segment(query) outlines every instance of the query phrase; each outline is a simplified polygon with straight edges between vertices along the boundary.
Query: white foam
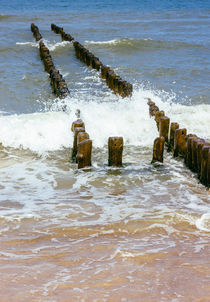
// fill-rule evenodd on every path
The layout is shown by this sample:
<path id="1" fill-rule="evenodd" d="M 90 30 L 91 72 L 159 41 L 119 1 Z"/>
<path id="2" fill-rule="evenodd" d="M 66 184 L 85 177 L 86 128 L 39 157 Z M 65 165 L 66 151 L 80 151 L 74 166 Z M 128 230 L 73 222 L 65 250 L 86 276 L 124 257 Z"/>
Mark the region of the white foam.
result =
<path id="1" fill-rule="evenodd" d="M 132 38 L 118 38 L 114 39 L 105 41 L 100 41 L 86 40 L 85 42 L 86 44 L 103 45 L 117 45 L 122 43 L 126 43 L 128 45 L 132 45 L 134 41 L 138 42 L 137 40 L 136 40 Z M 143 41 L 150 41 L 153 39 L 149 38 L 146 38 L 141 40 Z M 140 39 L 139 41 L 140 43 L 141 41 Z"/>
<path id="2" fill-rule="evenodd" d="M 85 43 L 88 44 L 102 44 L 100 45 L 107 44 L 116 44 L 120 42 L 122 40 L 120 39 L 111 39 L 113 40 L 103 41 L 95 41 L 91 40 L 91 41 L 86 40 Z"/>
<path id="3" fill-rule="evenodd" d="M 66 47 L 64 46 L 68 45 L 72 43 L 68 41 L 64 41 L 55 43 L 50 43 L 48 40 L 42 39 L 43 41 L 50 51 L 54 51 L 56 49 L 62 47 Z M 37 42 L 16 42 L 16 45 L 28 45 L 34 47 L 39 48 L 39 41 Z"/>
<path id="4" fill-rule="evenodd" d="M 39 43 L 37 42 L 16 42 L 16 45 L 28 45 L 33 47 L 37 47 L 38 48 L 39 47 Z"/>
<path id="5" fill-rule="evenodd" d="M 193 133 L 203 138 L 208 139 L 210 138 L 210 130 L 209 132 L 210 126 L 210 105 L 185 106 L 184 105 L 176 104 L 174 103 L 169 106 L 166 102 L 165 104 L 161 104 L 166 113 L 171 119 L 171 122 L 178 122 L 180 126 L 180 128 L 187 128 L 188 134 Z"/>
<path id="6" fill-rule="evenodd" d="M 65 47 L 67 45 L 71 45 L 72 43 L 68 41 L 64 41 L 55 43 L 51 43 L 47 40 L 43 39 L 43 41 L 46 46 L 47 48 L 48 46 L 49 51 L 53 51 L 57 49 L 58 48 Z"/>
<path id="7" fill-rule="evenodd" d="M 196 220 L 196 227 L 201 230 L 203 231 L 210 232 L 210 213 L 206 213 L 202 215 L 201 218 Z"/>
<path id="8" fill-rule="evenodd" d="M 48 112 L 46 113 L 40 113 L 28 114 L 5 116 L 0 116 L 0 124 L 1 130 L 0 137 L 0 141 L 4 146 L 8 146 L 16 148 L 20 148 L 29 149 L 36 152 L 41 153 L 47 151 L 60 149 L 64 146 L 68 146 L 72 139 L 70 128 L 69 117 L 65 113 L 59 112 Z"/>
<path id="9" fill-rule="evenodd" d="M 155 101 L 159 108 L 165 110 L 166 115 L 170 116 L 172 121 L 180 122 L 180 127 L 187 127 L 188 133 L 192 132 L 204 138 L 209 138 L 210 120 L 210 105 L 201 105 L 194 107 L 174 104 L 170 103 L 170 99 L 166 100 L 162 100 L 160 96 L 155 95 L 152 91 L 140 89 L 135 90 L 131 99 L 113 99 L 111 94 L 103 98 L 95 96 L 89 101 L 86 99 L 77 99 L 70 97 L 63 100 L 58 100 L 53 108 L 55 111 L 65 103 L 67 107 L 67 113 L 61 112 L 50 112 L 5 116 L 0 114 L 0 142 L 5 146 L 28 149 L 41 153 L 60 149 L 72 146 L 73 138 L 71 131 L 71 124 L 76 119 L 75 113 L 78 108 L 81 110 L 81 116 L 86 126 L 86 130 L 93 141 L 93 147 L 102 147 L 106 145 L 110 136 L 122 136 L 124 139 L 124 144 L 138 146 L 151 147 L 155 138 L 158 134 L 154 119 L 149 117 L 147 101 L 148 96 Z"/>

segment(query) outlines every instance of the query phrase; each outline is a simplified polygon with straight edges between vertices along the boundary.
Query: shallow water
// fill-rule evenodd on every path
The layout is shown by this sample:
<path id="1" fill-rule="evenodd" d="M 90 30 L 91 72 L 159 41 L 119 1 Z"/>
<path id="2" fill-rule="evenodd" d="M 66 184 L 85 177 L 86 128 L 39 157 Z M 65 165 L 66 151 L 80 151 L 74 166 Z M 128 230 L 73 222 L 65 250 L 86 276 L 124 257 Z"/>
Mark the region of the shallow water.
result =
<path id="1" fill-rule="evenodd" d="M 210 139 L 209 45 L 209 5 L 204 1 L 177 1 L 175 5 L 168 1 L 162 1 L 156 7 L 148 1 L 123 1 L 120 7 L 111 1 L 88 1 L 85 5 L 82 0 L 75 3 L 71 1 L 44 1 L 47 11 L 39 1 L 21 1 L 22 5 L 13 0 L 8 3 L 3 0 L 0 21 L 1 44 L 0 49 L 0 155 L 0 288 L 1 301 L 185 301 L 210 301 L 210 264 L 209 260 L 210 250 L 210 193 L 184 165 L 182 159 L 174 159 L 170 153 L 165 152 L 164 164 L 151 165 L 153 141 L 158 135 L 154 120 L 149 117 L 147 98 L 151 98 L 174 122 L 203 138 Z M 121 77 L 134 85 L 134 92 L 131 98 L 122 99 L 110 92 L 97 72 L 88 68 L 76 59 L 71 43 L 61 41 L 59 36 L 50 31 L 51 22 L 61 26 L 100 58 L 103 63 L 111 66 Z M 44 40 L 51 52 L 55 65 L 64 76 L 70 91 L 70 97 L 60 101 L 52 94 L 48 78 L 38 54 L 38 44 L 34 41 L 30 28 L 31 21 L 38 25 Z M 70 161 L 73 141 L 71 126 L 78 108 L 93 143 L 92 168 L 78 170 L 77 165 Z M 123 167 L 118 170 L 107 166 L 107 144 L 109 136 L 124 136 Z"/>

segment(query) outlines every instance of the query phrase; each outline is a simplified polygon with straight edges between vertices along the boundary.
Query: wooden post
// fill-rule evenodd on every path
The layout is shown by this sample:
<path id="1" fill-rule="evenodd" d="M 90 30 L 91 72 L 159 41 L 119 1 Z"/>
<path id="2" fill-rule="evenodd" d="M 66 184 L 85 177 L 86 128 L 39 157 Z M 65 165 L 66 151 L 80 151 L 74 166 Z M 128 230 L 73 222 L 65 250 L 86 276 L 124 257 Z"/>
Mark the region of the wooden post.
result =
<path id="1" fill-rule="evenodd" d="M 31 30 L 37 42 L 38 41 L 41 39 L 42 39 L 42 35 L 40 34 L 39 29 L 33 22 L 31 25 Z"/>
<path id="2" fill-rule="evenodd" d="M 118 93 L 118 88 L 119 84 L 117 83 L 121 80 L 120 76 L 118 76 L 116 75 L 113 81 L 114 91 L 116 93 Z"/>
<path id="3" fill-rule="evenodd" d="M 109 166 L 120 167 L 122 166 L 122 161 L 123 143 L 123 138 L 121 137 L 109 137 L 108 144 L 108 154 L 109 152 L 108 159 L 108 164 Z"/>
<path id="4" fill-rule="evenodd" d="M 146 103 L 150 106 L 155 105 L 155 101 L 154 103 L 150 98 L 147 98 L 148 102 Z"/>
<path id="5" fill-rule="evenodd" d="M 201 165 L 202 153 L 202 149 L 205 144 L 205 140 L 202 140 L 198 142 L 197 147 L 197 167 L 198 177 L 200 180 L 201 170 Z"/>
<path id="6" fill-rule="evenodd" d="M 155 116 L 156 112 L 160 111 L 159 110 L 158 105 L 157 107 L 154 103 L 154 105 L 152 105 L 149 107 L 149 111 L 150 117 L 153 116 Z"/>
<path id="7" fill-rule="evenodd" d="M 210 150 L 209 148 L 208 156 L 207 171 L 207 187 L 210 188 Z"/>
<path id="8" fill-rule="evenodd" d="M 186 152 L 186 135 L 187 131 L 184 127 L 183 129 L 179 129 L 175 130 L 174 139 L 174 157 L 177 157 L 179 155 L 185 156 L 184 155 L 185 150 Z"/>
<path id="9" fill-rule="evenodd" d="M 185 162 L 186 166 L 190 169 L 192 169 L 192 146 L 193 140 L 197 138 L 197 136 L 193 134 L 191 134 L 187 136 L 187 147 L 186 151 Z"/>
<path id="10" fill-rule="evenodd" d="M 86 132 L 79 132 L 77 136 L 77 145 L 84 140 L 89 139 L 89 134 Z"/>
<path id="11" fill-rule="evenodd" d="M 72 123 L 71 131 L 74 132 L 75 128 L 76 128 L 80 127 L 85 129 L 85 125 L 83 121 L 80 119 L 78 119 Z"/>
<path id="12" fill-rule="evenodd" d="M 164 116 L 160 118 L 159 127 L 159 134 L 160 138 L 162 135 L 165 139 L 165 143 L 168 143 L 168 139 L 169 129 L 170 119 L 168 117 Z"/>
<path id="13" fill-rule="evenodd" d="M 163 111 L 157 111 L 155 114 L 155 119 L 157 126 L 158 131 L 159 131 L 159 127 L 160 119 L 161 117 L 165 116 L 165 112 Z"/>
<path id="14" fill-rule="evenodd" d="M 107 73 L 110 69 L 110 67 L 103 65 L 101 67 L 101 77 L 104 79 L 106 79 L 107 75 Z"/>
<path id="15" fill-rule="evenodd" d="M 198 172 L 198 161 L 197 157 L 198 149 L 198 144 L 203 141 L 204 143 L 204 140 L 199 138 L 196 138 L 192 140 L 192 171 L 194 172 Z"/>
<path id="16" fill-rule="evenodd" d="M 165 142 L 165 138 L 162 136 L 157 138 L 154 141 L 153 152 L 153 156 L 152 163 L 157 162 L 157 161 L 163 163 L 164 146 Z"/>
<path id="17" fill-rule="evenodd" d="M 75 129 L 74 127 L 74 139 L 72 153 L 72 159 L 73 161 L 76 160 L 77 150 L 77 137 L 79 132 L 85 132 L 85 128 L 80 127 L 76 127 Z"/>
<path id="18" fill-rule="evenodd" d="M 170 130 L 169 141 L 168 148 L 168 152 L 172 151 L 173 149 L 174 151 L 174 142 L 175 132 L 178 128 L 179 130 L 179 124 L 175 122 L 173 122 L 172 124 L 171 122 Z"/>
<path id="19" fill-rule="evenodd" d="M 206 144 L 205 144 L 202 149 L 202 153 L 201 166 L 201 172 L 200 179 L 201 183 L 207 186 L 207 181 L 208 165 L 208 156 L 210 148 L 210 145 Z"/>
<path id="20" fill-rule="evenodd" d="M 91 162 L 92 144 L 92 140 L 87 139 L 82 141 L 78 144 L 78 150 L 76 158 L 77 160 L 78 165 L 78 169 L 79 169 L 91 166 Z"/>

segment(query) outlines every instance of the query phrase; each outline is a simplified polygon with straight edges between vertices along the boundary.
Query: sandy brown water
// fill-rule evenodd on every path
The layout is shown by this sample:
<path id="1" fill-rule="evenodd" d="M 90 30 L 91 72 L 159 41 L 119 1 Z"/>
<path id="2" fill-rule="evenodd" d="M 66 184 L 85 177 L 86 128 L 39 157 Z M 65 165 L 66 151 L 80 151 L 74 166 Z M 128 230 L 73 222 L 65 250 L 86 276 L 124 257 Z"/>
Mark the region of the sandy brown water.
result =
<path id="1" fill-rule="evenodd" d="M 48 228 L 42 227 L 38 232 L 34 230 L 34 224 L 43 225 L 42 221 L 25 220 L 18 232 L 14 230 L 7 235 L 1 242 L 1 301 L 209 301 L 209 237 L 198 233 L 194 227 L 178 220 L 175 225 L 170 216 L 163 217 L 174 231 L 169 235 L 161 225 L 164 221 L 147 218 L 143 220 L 137 220 L 130 222 L 120 222 L 104 226 L 76 227 L 63 228 L 59 226 Z"/>
<path id="2" fill-rule="evenodd" d="M 86 171 L 78 171 L 75 164 L 69 164 L 69 150 L 51 153 L 45 159 L 35 156 L 29 151 L 6 149 L 1 161 L 1 171 L 6 171 L 17 164 L 21 164 L 22 171 L 14 181 L 12 188 L 16 188 L 15 197 L 1 202 L 1 209 L 8 215 L 0 218 L 1 235 L 0 242 L 0 289 L 1 301 L 106 301 L 210 301 L 210 257 L 209 232 L 201 228 L 209 229 L 209 218 L 202 217 L 202 213 L 209 203 L 209 193 L 184 166 L 182 161 L 176 161 L 166 154 L 165 166 L 160 165 L 152 166 L 149 162 L 151 149 L 135 148 L 133 163 L 129 162 L 132 146 L 124 149 L 125 166 L 121 169 L 111 169 L 104 165 L 105 149 L 94 150 L 93 160 L 99 163 Z M 47 196 L 39 185 L 29 188 L 27 184 L 27 178 L 34 174 L 36 179 L 44 181 Z M 28 198 L 29 206 L 34 210 L 27 212 L 27 201 L 21 203 L 21 194 L 17 195 L 18 191 Z M 47 165 L 48 180 L 44 171 L 36 171 L 42 165 Z M 11 182 L 8 175 L 4 182 Z M 31 193 L 35 197 L 30 201 Z M 185 181 L 181 180 L 184 172 Z M 1 192 L 5 190 L 2 185 Z M 49 193 L 51 187 L 53 194 Z"/>

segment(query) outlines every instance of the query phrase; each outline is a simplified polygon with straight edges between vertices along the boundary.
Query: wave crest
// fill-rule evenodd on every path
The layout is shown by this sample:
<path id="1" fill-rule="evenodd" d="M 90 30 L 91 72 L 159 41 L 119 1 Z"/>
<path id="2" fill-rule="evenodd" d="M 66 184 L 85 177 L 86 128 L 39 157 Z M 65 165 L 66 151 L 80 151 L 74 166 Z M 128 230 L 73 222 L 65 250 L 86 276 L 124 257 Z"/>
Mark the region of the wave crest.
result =
<path id="1" fill-rule="evenodd" d="M 102 46 L 107 48 L 111 46 L 122 47 L 126 48 L 127 47 L 135 49 L 144 48 L 148 48 L 153 49 L 151 48 L 158 49 L 160 48 L 165 49 L 169 49 L 190 48 L 194 47 L 199 48 L 203 48 L 203 46 L 198 44 L 191 44 L 183 42 L 166 41 L 160 40 L 154 40 L 150 38 L 149 38 L 138 40 L 130 38 L 119 38 L 115 39 L 106 41 L 85 41 L 86 44 L 100 45 L 104 45 Z"/>
<path id="2" fill-rule="evenodd" d="M 0 14 L 0 21 L 3 20 L 7 19 L 15 17 L 14 16 L 14 15 Z"/>

